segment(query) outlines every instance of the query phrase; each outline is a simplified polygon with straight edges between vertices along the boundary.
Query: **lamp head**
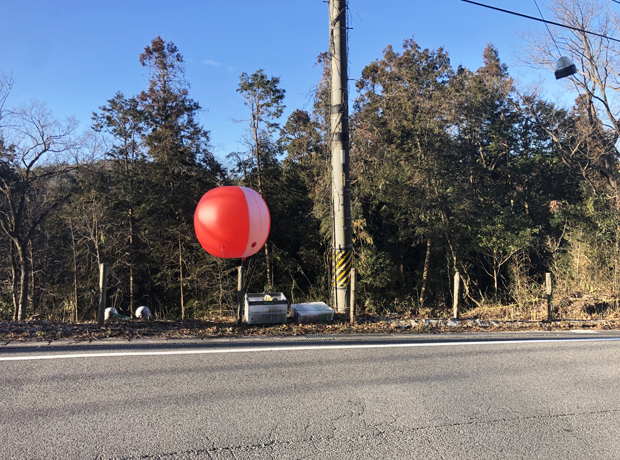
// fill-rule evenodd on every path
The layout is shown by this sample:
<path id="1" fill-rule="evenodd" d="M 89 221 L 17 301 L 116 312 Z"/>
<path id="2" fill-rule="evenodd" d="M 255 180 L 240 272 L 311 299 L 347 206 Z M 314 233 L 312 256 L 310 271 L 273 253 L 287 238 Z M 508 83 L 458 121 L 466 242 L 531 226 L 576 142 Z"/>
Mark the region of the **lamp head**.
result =
<path id="1" fill-rule="evenodd" d="M 567 77 L 576 73 L 577 71 L 575 64 L 567 57 L 560 57 L 556 65 L 555 76 L 556 80 Z"/>

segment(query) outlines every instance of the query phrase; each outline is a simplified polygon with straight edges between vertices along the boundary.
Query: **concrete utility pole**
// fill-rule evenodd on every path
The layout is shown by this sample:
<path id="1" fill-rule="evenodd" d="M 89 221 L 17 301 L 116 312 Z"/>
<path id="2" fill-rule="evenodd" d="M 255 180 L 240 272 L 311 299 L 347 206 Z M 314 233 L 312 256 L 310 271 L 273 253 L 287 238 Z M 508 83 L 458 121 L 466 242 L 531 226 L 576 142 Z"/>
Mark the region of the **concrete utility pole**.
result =
<path id="1" fill-rule="evenodd" d="M 336 310 L 341 313 L 345 313 L 349 310 L 350 302 L 350 273 L 352 265 L 351 201 L 350 188 L 348 98 L 347 42 L 346 0 L 329 0 L 330 28 L 331 84 L 331 145 L 332 167 L 333 249 L 334 285 Z"/>

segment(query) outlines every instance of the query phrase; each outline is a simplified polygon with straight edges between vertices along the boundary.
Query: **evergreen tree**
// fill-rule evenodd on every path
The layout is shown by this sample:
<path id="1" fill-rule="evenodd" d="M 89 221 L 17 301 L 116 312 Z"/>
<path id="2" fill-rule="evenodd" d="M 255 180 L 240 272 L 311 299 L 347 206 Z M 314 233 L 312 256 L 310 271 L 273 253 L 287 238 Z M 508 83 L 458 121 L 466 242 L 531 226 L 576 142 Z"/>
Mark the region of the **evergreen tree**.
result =
<path id="1" fill-rule="evenodd" d="M 270 164 L 276 163 L 277 145 L 273 140 L 271 136 L 278 127 L 276 120 L 281 116 L 285 107 L 282 102 L 286 91 L 278 87 L 281 78 L 277 77 L 268 78 L 262 68 L 250 75 L 244 72 L 240 77 L 240 81 L 237 92 L 241 94 L 244 100 L 244 104 L 250 109 L 250 148 L 255 161 L 254 166 L 258 194 L 263 195 L 263 181 L 264 169 L 268 168 Z M 273 260 L 271 254 L 271 242 L 269 239 L 265 244 L 266 279 L 268 291 L 274 284 Z M 271 201 L 265 196 L 269 205 Z"/>
<path id="2" fill-rule="evenodd" d="M 138 101 L 134 98 L 127 99 L 122 93 L 118 92 L 113 99 L 109 100 L 107 105 L 100 108 L 101 112 L 93 116 L 93 128 L 98 131 L 104 131 L 113 136 L 114 144 L 107 152 L 112 168 L 108 173 L 113 184 L 110 196 L 114 201 L 109 209 L 118 215 L 118 221 L 123 223 L 127 236 L 127 247 L 126 256 L 123 261 L 128 269 L 128 277 L 129 293 L 128 310 L 131 315 L 137 306 L 135 302 L 138 286 L 136 273 L 142 261 L 138 254 L 139 248 L 144 246 L 139 244 L 138 237 L 145 211 L 143 196 L 146 190 L 144 186 L 144 178 L 142 171 L 146 169 L 146 150 L 145 146 L 146 120 L 145 114 L 139 107 Z"/>
<path id="3" fill-rule="evenodd" d="M 149 77 L 149 88 L 138 95 L 139 107 L 145 116 L 146 128 L 145 142 L 148 156 L 154 161 L 147 163 L 147 186 L 151 191 L 146 197 L 146 205 L 149 210 L 148 230 L 151 249 L 150 276 L 160 292 L 157 299 L 164 305 L 180 305 L 181 316 L 184 316 L 183 276 L 184 272 L 184 254 L 197 246 L 193 233 L 193 216 L 196 205 L 203 194 L 215 186 L 222 177 L 222 170 L 209 149 L 209 134 L 196 120 L 201 105 L 189 97 L 189 85 L 184 78 L 185 73 L 183 57 L 172 42 L 166 42 L 160 37 L 156 37 L 140 56 L 140 63 L 147 69 Z M 172 287 L 176 284 L 178 290 Z"/>

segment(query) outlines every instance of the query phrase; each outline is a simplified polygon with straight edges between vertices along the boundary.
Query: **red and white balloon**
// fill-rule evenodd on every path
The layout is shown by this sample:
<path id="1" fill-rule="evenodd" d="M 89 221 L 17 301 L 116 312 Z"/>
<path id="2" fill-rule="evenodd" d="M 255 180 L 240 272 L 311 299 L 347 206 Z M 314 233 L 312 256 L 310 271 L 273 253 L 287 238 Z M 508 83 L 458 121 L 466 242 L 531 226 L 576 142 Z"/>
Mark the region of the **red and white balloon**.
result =
<path id="1" fill-rule="evenodd" d="M 211 255 L 222 258 L 240 258 L 244 259 L 258 252 L 265 243 L 270 232 L 270 216 L 268 208 L 263 198 L 255 191 L 249 188 L 232 186 L 223 186 L 211 190 L 204 195 L 198 204 L 194 218 L 195 233 L 202 247 Z"/>

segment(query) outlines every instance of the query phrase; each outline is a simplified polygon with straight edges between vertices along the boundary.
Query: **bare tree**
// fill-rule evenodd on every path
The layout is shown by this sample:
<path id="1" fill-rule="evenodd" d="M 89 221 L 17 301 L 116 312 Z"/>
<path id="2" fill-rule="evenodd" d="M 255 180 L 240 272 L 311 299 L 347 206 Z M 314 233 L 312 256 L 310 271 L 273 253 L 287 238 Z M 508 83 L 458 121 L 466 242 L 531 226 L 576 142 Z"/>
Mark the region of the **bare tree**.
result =
<path id="1" fill-rule="evenodd" d="M 553 0 L 550 9 L 556 21 L 572 28 L 552 27 L 547 34 L 529 34 L 524 37 L 530 42 L 526 62 L 534 66 L 553 69 L 560 55 L 568 57 L 576 63 L 579 72 L 566 80 L 567 89 L 577 92 L 579 96 L 572 114 L 575 121 L 570 127 L 560 123 L 551 123 L 548 132 L 561 151 L 563 161 L 573 169 L 577 167 L 580 173 L 589 184 L 595 194 L 604 193 L 613 201 L 615 209 L 620 211 L 620 179 L 618 175 L 618 161 L 620 157 L 618 142 L 620 138 L 620 42 L 588 33 L 588 31 L 612 38 L 617 34 L 620 18 L 611 8 L 609 3 L 598 0 Z M 601 179 L 593 180 L 593 173 Z"/>
<path id="2" fill-rule="evenodd" d="M 554 17 L 555 21 L 571 28 L 553 27 L 543 33 L 525 33 L 524 37 L 530 45 L 524 61 L 530 65 L 554 70 L 558 59 L 562 56 L 568 57 L 577 64 L 578 73 L 566 80 L 567 89 L 587 95 L 589 100 L 605 115 L 607 127 L 620 133 L 620 127 L 617 122 L 620 111 L 617 99 L 620 89 L 620 43 L 588 32 L 592 32 L 611 38 L 616 38 L 620 18 L 610 7 L 609 3 L 598 0 L 552 0 L 550 10 Z"/>
<path id="3" fill-rule="evenodd" d="M 620 134 L 620 46 L 619 42 L 588 33 L 592 32 L 615 39 L 620 21 L 620 17 L 610 7 L 609 3 L 598 0 L 553 0 L 550 7 L 551 12 L 555 17 L 556 22 L 571 27 L 571 29 L 552 26 L 548 33 L 530 33 L 523 36 L 529 42 L 528 52 L 524 60 L 527 64 L 537 67 L 547 68 L 553 71 L 559 58 L 566 55 L 577 64 L 577 73 L 564 81 L 568 90 L 577 92 L 582 98 L 591 120 L 600 119 L 604 128 L 613 131 L 617 140 Z"/>
<path id="4" fill-rule="evenodd" d="M 25 320 L 29 286 L 29 261 L 26 250 L 42 220 L 66 198 L 67 178 L 63 176 L 72 168 L 62 157 L 74 147 L 72 136 L 76 123 L 70 120 L 63 125 L 54 118 L 43 103 L 33 102 L 13 110 L 5 110 L 4 105 L 13 83 L 12 79 L 2 74 L 0 83 L 0 227 L 12 242 L 19 271 L 19 294 L 17 302 L 17 319 Z"/>
<path id="5" fill-rule="evenodd" d="M 552 26 L 547 33 L 524 35 L 530 45 L 525 60 L 531 66 L 553 69 L 560 56 L 569 57 L 577 66 L 578 72 L 564 81 L 567 89 L 578 94 L 575 104 L 568 118 L 566 111 L 553 111 L 551 123 L 542 124 L 558 149 L 562 161 L 575 172 L 582 176 L 594 196 L 601 198 L 608 203 L 615 216 L 614 286 L 618 284 L 617 275 L 620 270 L 620 219 L 620 153 L 617 148 L 620 137 L 620 42 L 614 40 L 618 35 L 620 17 L 611 7 L 612 3 L 600 0 L 552 0 L 550 9 L 555 21 L 570 28 Z M 525 104 L 532 110 L 534 98 L 523 97 Z"/>

